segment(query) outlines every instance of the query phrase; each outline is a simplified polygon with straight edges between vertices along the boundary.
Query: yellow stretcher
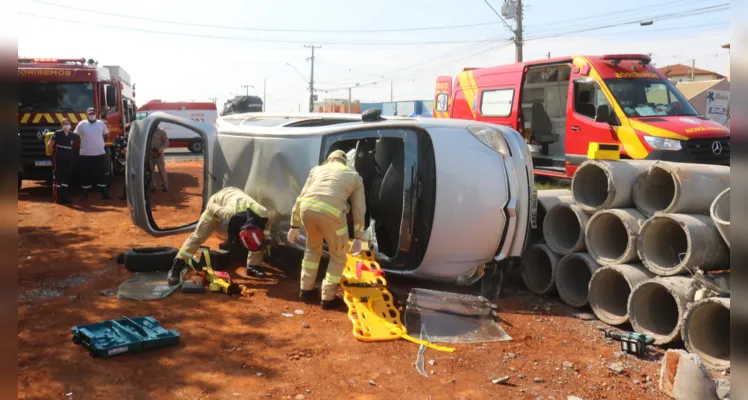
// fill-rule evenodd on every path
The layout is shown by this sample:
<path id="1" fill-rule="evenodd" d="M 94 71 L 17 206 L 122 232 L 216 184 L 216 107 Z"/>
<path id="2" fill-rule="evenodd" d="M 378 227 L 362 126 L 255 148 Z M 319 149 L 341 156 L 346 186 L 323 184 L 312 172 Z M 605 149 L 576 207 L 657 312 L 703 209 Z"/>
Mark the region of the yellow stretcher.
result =
<path id="1" fill-rule="evenodd" d="M 375 260 L 372 252 L 367 250 L 356 255 L 348 254 L 346 264 L 341 281 L 341 286 L 344 292 L 344 301 L 348 307 L 348 316 L 353 324 L 353 336 L 360 341 L 370 342 L 403 339 L 437 350 L 447 352 L 454 352 L 453 348 L 434 345 L 429 342 L 416 339 L 408 335 L 407 330 L 401 321 L 398 309 L 394 306 L 393 297 L 387 288 L 387 284 L 380 266 Z"/>

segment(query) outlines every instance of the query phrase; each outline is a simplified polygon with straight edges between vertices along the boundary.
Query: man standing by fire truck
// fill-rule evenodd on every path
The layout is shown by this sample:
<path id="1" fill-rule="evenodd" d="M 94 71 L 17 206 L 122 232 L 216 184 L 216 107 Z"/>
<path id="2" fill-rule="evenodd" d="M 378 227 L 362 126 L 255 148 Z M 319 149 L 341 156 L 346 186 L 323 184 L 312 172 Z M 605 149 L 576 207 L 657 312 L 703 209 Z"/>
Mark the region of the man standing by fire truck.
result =
<path id="1" fill-rule="evenodd" d="M 97 118 L 95 109 L 92 107 L 87 109 L 87 119 L 78 123 L 74 132 L 80 136 L 81 140 L 79 157 L 78 162 L 80 166 L 81 176 L 81 183 L 84 193 L 82 197 L 86 200 L 90 189 L 95 185 L 100 192 L 103 200 L 107 200 L 111 199 L 108 193 L 107 183 L 108 167 L 108 161 L 105 148 L 105 138 L 108 134 L 108 130 L 105 123 Z"/>

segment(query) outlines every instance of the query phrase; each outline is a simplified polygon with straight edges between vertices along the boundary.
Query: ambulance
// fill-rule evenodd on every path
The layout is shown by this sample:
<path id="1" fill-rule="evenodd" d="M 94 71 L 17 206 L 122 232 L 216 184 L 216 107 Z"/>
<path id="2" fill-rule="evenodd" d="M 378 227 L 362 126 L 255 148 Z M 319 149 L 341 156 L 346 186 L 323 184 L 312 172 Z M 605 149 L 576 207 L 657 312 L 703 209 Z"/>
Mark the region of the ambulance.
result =
<path id="1" fill-rule="evenodd" d="M 205 123 L 214 124 L 218 116 L 216 104 L 212 102 L 165 102 L 161 100 L 152 100 L 137 109 L 136 118 L 138 121 L 144 119 L 153 112 L 159 111 L 199 123 Z M 198 135 L 186 128 L 173 124 L 166 123 L 161 126 L 166 132 L 169 139 L 169 147 L 187 147 L 192 153 L 200 153 L 204 151 L 204 146 L 203 142 Z"/>
<path id="2" fill-rule="evenodd" d="M 658 159 L 670 161 L 730 165 L 730 129 L 700 115 L 676 87 L 652 66 L 650 56 L 637 54 L 613 54 L 593 56 L 569 56 L 484 68 L 466 68 L 455 77 L 439 76 L 436 83 L 433 117 L 438 118 L 451 118 L 481 121 L 507 126 L 520 132 L 530 148 L 536 175 L 571 178 L 579 165 L 589 158 L 609 157 L 625 159 Z"/>

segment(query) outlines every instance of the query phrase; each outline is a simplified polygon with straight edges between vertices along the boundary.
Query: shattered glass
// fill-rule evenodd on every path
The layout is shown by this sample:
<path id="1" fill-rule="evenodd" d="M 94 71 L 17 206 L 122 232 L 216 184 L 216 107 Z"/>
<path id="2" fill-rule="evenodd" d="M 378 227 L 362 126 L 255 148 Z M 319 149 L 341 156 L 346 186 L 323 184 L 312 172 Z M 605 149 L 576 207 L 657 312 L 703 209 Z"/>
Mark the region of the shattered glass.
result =
<path id="1" fill-rule="evenodd" d="M 150 272 L 148 273 L 139 273 L 121 284 L 118 289 L 117 293 L 117 297 L 121 299 L 148 300 L 158 300 L 166 297 L 170 295 L 180 287 L 180 285 L 173 286 L 169 286 L 167 280 L 167 272 Z"/>
<path id="2" fill-rule="evenodd" d="M 409 334 L 414 337 L 428 337 L 433 343 L 475 343 L 513 340 L 496 321 L 498 316 L 495 305 L 489 302 L 485 297 L 460 294 L 416 288 L 412 289 L 408 297 L 404 318 L 404 323 Z"/>

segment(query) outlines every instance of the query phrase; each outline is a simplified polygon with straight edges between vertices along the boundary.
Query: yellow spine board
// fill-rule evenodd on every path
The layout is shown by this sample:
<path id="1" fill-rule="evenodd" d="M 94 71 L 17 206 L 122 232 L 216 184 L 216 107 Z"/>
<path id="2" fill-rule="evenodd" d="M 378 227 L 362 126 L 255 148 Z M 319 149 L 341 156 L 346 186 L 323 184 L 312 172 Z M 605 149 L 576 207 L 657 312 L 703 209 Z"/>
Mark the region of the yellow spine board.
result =
<path id="1" fill-rule="evenodd" d="M 346 264 L 341 283 L 344 293 L 344 301 L 348 307 L 348 316 L 353 325 L 353 336 L 360 341 L 371 342 L 403 339 L 441 351 L 452 352 L 453 348 L 434 345 L 428 342 L 415 339 L 407 334 L 407 330 L 401 321 L 399 311 L 394 305 L 393 297 L 386 287 L 387 283 L 383 276 L 377 276 L 375 271 L 381 271 L 381 268 L 370 251 L 365 251 L 356 256 L 348 254 Z M 356 274 L 359 262 L 372 271 L 363 270 L 359 279 Z M 377 285 L 377 287 L 362 287 L 350 286 L 356 284 L 370 284 Z"/>

